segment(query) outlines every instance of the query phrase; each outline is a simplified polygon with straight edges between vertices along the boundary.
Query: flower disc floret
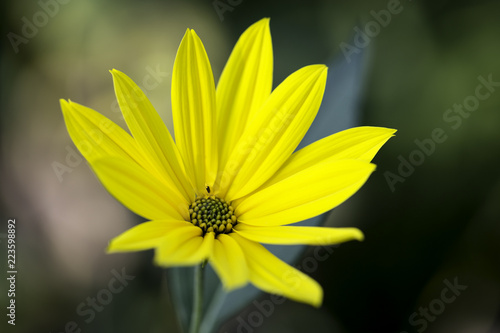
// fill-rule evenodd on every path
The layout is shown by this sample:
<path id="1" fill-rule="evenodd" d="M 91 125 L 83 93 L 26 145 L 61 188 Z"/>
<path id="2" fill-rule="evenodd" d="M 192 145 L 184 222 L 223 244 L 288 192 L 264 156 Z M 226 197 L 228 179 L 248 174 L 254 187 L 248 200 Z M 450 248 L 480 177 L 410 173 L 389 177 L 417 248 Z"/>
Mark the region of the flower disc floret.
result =
<path id="1" fill-rule="evenodd" d="M 194 225 L 200 227 L 203 231 L 203 233 L 215 232 L 215 234 L 226 234 L 231 233 L 233 228 L 237 223 L 237 219 L 232 206 L 223 199 L 211 195 L 210 197 L 200 198 L 196 200 L 189 206 L 190 222 Z"/>

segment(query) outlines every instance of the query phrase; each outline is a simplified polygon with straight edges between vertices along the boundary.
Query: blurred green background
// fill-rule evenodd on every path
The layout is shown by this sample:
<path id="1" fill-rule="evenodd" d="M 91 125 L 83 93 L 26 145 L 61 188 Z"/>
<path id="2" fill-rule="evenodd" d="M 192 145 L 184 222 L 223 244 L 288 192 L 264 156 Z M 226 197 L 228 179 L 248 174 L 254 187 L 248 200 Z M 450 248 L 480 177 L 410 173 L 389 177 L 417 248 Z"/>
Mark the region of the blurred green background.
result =
<path id="1" fill-rule="evenodd" d="M 16 218 L 17 226 L 16 326 L 7 325 L 6 308 L 8 300 L 6 278 L 0 279 L 1 332 L 166 332 L 179 331 L 164 272 L 151 264 L 152 252 L 109 255 L 103 253 L 109 239 L 141 221 L 109 196 L 77 153 L 66 131 L 58 101 L 62 97 L 94 108 L 124 127 L 115 99 L 109 69 L 116 68 L 128 74 L 143 88 L 171 130 L 170 83 L 174 55 L 186 28 L 194 28 L 204 42 L 217 80 L 237 37 L 251 24 L 263 17 L 270 17 L 275 59 L 275 86 L 297 68 L 314 63 L 330 63 L 334 57 L 349 56 L 347 49 L 367 52 L 368 58 L 357 124 L 397 128 L 398 132 L 374 159 L 378 169 L 358 194 L 331 212 L 331 221 L 338 226 L 357 226 L 363 230 L 367 240 L 330 248 L 328 257 L 305 271 L 320 282 L 326 294 L 320 310 L 290 301 L 272 305 L 272 311 L 259 309 L 271 299 L 265 294 L 219 328 L 221 332 L 500 332 L 500 84 L 500 1 L 492 1 L 375 1 L 131 1 L 40 0 L 2 2 L 1 97 L 1 248 L 0 269 L 6 277 L 6 249 L 7 219 Z M 124 272 L 130 277 L 122 291 L 110 294 L 110 281 Z M 314 251 L 309 248 L 297 263 L 305 268 Z M 92 311 L 88 303 L 94 296 L 106 302 Z M 382 9 L 391 14 L 390 21 L 380 17 Z M 371 37 L 360 38 L 359 31 L 366 31 Z"/>

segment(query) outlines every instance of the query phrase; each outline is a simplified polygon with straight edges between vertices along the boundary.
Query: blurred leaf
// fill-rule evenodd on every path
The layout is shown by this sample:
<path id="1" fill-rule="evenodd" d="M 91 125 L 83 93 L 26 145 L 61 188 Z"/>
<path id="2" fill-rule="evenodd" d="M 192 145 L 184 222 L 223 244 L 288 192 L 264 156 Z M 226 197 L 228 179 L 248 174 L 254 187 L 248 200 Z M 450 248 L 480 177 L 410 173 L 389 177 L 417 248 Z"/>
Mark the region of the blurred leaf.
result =
<path id="1" fill-rule="evenodd" d="M 187 332 L 188 330 L 193 304 L 193 294 L 194 272 L 194 267 L 174 267 L 169 269 L 168 270 L 168 283 L 171 297 L 183 332 Z"/>

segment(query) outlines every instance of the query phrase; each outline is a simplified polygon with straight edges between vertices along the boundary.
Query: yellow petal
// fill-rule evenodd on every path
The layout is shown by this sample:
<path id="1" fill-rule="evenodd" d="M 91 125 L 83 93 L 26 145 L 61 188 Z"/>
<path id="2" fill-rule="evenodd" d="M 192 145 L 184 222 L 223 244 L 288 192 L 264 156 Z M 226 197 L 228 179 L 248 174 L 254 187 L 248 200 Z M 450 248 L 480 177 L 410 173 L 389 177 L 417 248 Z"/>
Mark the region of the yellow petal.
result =
<path id="1" fill-rule="evenodd" d="M 270 293 L 282 295 L 291 299 L 318 307 L 322 304 L 323 292 L 321 286 L 314 280 L 308 276 L 284 262 L 272 254 L 260 244 L 246 239 L 232 232 L 231 236 L 239 243 L 243 250 L 248 264 L 250 282 L 260 289 Z"/>
<path id="2" fill-rule="evenodd" d="M 213 76 L 209 61 L 202 42 L 193 30 L 188 29 L 179 47 L 173 69 L 171 98 L 176 142 L 185 164 L 187 174 L 199 194 L 205 193 L 205 186 L 212 187 L 216 177 L 218 160 L 217 151 L 217 135 L 215 109 L 215 89 Z"/>
<path id="3" fill-rule="evenodd" d="M 356 192 L 366 181 L 375 168 L 373 164 L 358 160 L 342 160 L 338 161 L 331 161 L 314 165 L 270 186 L 260 189 L 254 193 L 234 203 L 238 220 L 250 225 L 267 226 L 275 226 L 293 223 L 313 217 L 330 210 L 344 201 Z"/>
<path id="4" fill-rule="evenodd" d="M 275 183 L 311 166 L 318 163 L 343 159 L 358 159 L 363 161 L 370 162 L 378 151 L 394 134 L 396 130 L 387 128 L 377 127 L 356 127 L 339 132 L 317 141 L 292 154 L 290 157 L 265 185 L 269 185 Z"/>
<path id="5" fill-rule="evenodd" d="M 70 101 L 60 100 L 61 107 L 68 132 L 76 146 L 85 158 L 92 164 L 95 160 L 103 157 L 114 156 L 124 159 L 130 162 L 141 164 L 144 159 L 133 138 L 120 127 L 110 120 L 97 112 L 84 106 Z"/>
<path id="6" fill-rule="evenodd" d="M 217 107 L 219 158 L 219 168 L 223 167 L 247 124 L 269 96 L 272 88 L 273 66 L 273 51 L 268 18 L 264 18 L 250 26 L 240 37 L 233 50 L 218 82 L 216 95 Z"/>
<path id="7" fill-rule="evenodd" d="M 113 76 L 116 96 L 121 110 L 129 128 L 139 147 L 144 151 L 146 156 L 154 166 L 157 172 L 156 176 L 165 178 L 176 186 L 189 202 L 194 199 L 194 193 L 192 187 L 185 174 L 182 161 L 180 155 L 166 126 L 144 93 L 130 78 L 114 68 L 111 72 Z"/>
<path id="8" fill-rule="evenodd" d="M 111 240 L 108 249 L 108 253 L 144 250 L 157 247 L 162 241 L 166 234 L 181 227 L 191 224 L 190 222 L 174 220 L 158 220 L 156 221 L 151 221 L 142 223 L 128 230 Z"/>
<path id="9" fill-rule="evenodd" d="M 138 166 L 120 158 L 109 157 L 95 161 L 92 166 L 95 172 L 103 184 L 112 195 L 124 205 L 137 214 L 151 220 L 159 220 L 167 218 L 171 218 L 179 220 L 184 220 L 189 218 L 188 203 L 177 191 L 169 187 L 168 183 L 154 177 Z"/>
<path id="10" fill-rule="evenodd" d="M 317 227 L 279 226 L 271 227 L 267 227 L 247 225 L 243 223 L 239 223 L 234 229 L 236 233 L 250 240 L 261 243 L 291 245 L 297 244 L 318 245 L 327 245 L 336 244 L 352 240 L 357 240 L 361 241 L 364 237 L 362 232 L 356 228 L 339 228 Z"/>
<path id="11" fill-rule="evenodd" d="M 203 236 L 200 228 L 192 225 L 175 230 L 167 235 L 163 240 L 162 244 L 156 249 L 155 258 L 155 264 L 165 267 L 174 266 L 184 266 L 195 265 L 207 259 L 213 253 L 214 239 L 214 233 L 210 232 Z"/>
<path id="12" fill-rule="evenodd" d="M 210 258 L 210 262 L 214 269 L 220 277 L 224 287 L 228 291 L 244 286 L 248 281 L 248 267 L 242 249 L 234 239 L 225 234 L 219 234 L 214 243 L 213 254 Z"/>
<path id="13" fill-rule="evenodd" d="M 323 96 L 327 74 L 327 68 L 323 65 L 313 65 L 302 68 L 291 75 L 275 89 L 264 105 L 258 112 L 243 134 L 226 164 L 221 180 L 220 192 L 224 194 L 227 189 L 226 200 L 230 201 L 250 193 L 270 178 L 290 156 L 305 134 L 317 113 Z"/>

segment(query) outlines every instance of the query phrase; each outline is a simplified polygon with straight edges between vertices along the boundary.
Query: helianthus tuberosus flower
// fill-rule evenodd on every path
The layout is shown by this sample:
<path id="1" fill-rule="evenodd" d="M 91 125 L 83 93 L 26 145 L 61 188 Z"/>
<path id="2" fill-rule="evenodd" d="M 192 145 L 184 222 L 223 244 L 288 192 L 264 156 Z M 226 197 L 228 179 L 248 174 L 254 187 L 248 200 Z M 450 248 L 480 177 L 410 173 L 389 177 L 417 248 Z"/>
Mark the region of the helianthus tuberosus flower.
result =
<path id="1" fill-rule="evenodd" d="M 355 228 L 297 227 L 291 224 L 322 214 L 343 202 L 361 187 L 376 167 L 370 162 L 383 144 L 394 134 L 395 130 L 377 127 L 358 127 L 333 134 L 298 151 L 294 151 L 310 126 L 321 104 L 327 77 L 327 68 L 323 65 L 313 65 L 297 70 L 272 91 L 273 55 L 268 19 L 262 19 L 247 29 L 236 44 L 216 88 L 210 64 L 202 42 L 194 31 L 188 29 L 179 47 L 173 69 L 171 94 L 175 141 L 146 96 L 130 78 L 118 70 L 111 70 L 117 98 L 131 135 L 97 112 L 71 101 L 60 101 L 70 136 L 108 191 L 132 211 L 148 220 L 113 239 L 109 246 L 109 252 L 133 251 L 155 249 L 155 263 L 162 266 L 194 265 L 208 261 L 219 275 L 226 289 L 231 290 L 251 283 L 263 290 L 317 306 L 322 303 L 322 289 L 316 281 L 277 258 L 260 243 L 324 245 L 363 239 L 363 234 Z"/>

